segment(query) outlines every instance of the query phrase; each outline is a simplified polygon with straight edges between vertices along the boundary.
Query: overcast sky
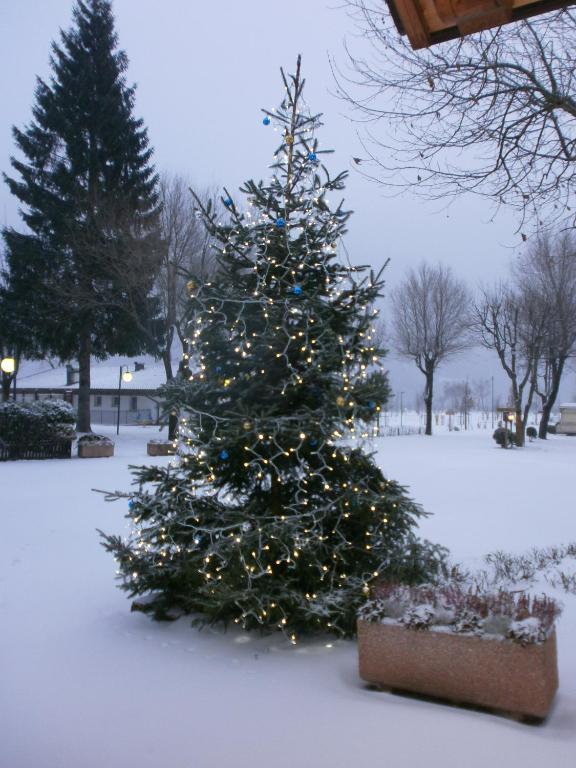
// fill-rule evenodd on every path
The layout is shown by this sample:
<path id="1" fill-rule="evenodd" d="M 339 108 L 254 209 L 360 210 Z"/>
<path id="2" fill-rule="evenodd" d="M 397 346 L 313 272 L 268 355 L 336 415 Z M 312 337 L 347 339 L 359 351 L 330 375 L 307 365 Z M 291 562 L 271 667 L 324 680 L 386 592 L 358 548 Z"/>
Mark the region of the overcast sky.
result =
<path id="1" fill-rule="evenodd" d="M 323 112 L 325 126 L 319 134 L 320 146 L 336 150 L 328 163 L 332 171 L 351 170 L 345 198 L 355 215 L 350 219 L 346 245 L 354 262 L 378 265 L 391 258 L 386 281 L 391 288 L 408 268 L 424 260 L 444 262 L 471 284 L 503 276 L 519 240 L 513 215 L 503 212 L 492 222 L 489 204 L 476 198 L 462 199 L 445 211 L 436 203 L 427 205 L 409 194 L 393 199 L 358 173 L 350 158 L 363 155 L 356 124 L 350 120 L 349 108 L 335 96 L 328 56 L 345 65 L 344 38 L 356 35 L 354 24 L 338 0 L 292 0 L 288 3 L 257 0 L 207 2 L 198 0 L 113 0 L 119 43 L 129 56 L 128 83 L 137 82 L 136 114 L 145 119 L 158 170 L 183 173 L 196 185 L 236 189 L 245 178 L 265 178 L 277 137 L 262 125 L 260 109 L 278 106 L 282 96 L 279 66 L 293 71 L 297 54 L 301 52 L 307 85 L 305 95 L 312 112 Z M 11 125 L 23 126 L 30 121 L 36 75 L 48 78 L 50 43 L 70 25 L 73 0 L 0 0 L 0 170 L 9 171 L 9 157 L 14 150 Z M 497 377 L 499 391 L 506 392 L 506 386 L 491 358 L 476 351 L 443 372 L 446 378 Z M 389 357 L 393 387 L 411 392 L 421 387 L 420 375 Z M 0 190 L 1 224 L 18 226 L 17 206 L 3 183 Z M 366 41 L 355 39 L 353 43 L 360 51 Z"/>

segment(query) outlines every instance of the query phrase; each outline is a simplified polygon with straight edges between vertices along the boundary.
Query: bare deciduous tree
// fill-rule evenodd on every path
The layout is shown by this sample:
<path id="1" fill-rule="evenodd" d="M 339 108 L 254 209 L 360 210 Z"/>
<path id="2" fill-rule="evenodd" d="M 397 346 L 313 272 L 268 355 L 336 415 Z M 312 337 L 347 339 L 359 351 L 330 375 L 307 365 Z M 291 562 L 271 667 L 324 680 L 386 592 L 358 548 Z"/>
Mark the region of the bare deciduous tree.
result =
<path id="1" fill-rule="evenodd" d="M 523 447 L 525 439 L 525 430 L 536 386 L 537 373 L 542 347 L 544 328 L 544 319 L 539 308 L 527 301 L 525 295 L 502 283 L 492 288 L 483 288 L 480 292 L 480 297 L 474 308 L 474 319 L 473 324 L 480 342 L 485 348 L 495 351 L 502 367 L 511 382 L 511 399 L 515 414 L 517 444 Z"/>
<path id="2" fill-rule="evenodd" d="M 185 332 L 188 291 L 189 282 L 206 280 L 215 274 L 217 265 L 211 237 L 198 214 L 195 201 L 186 180 L 183 176 L 163 174 L 160 181 L 160 194 L 162 205 L 159 226 L 162 245 L 162 260 L 156 283 L 156 293 L 160 302 L 160 355 L 163 362 L 167 382 L 175 377 L 172 360 L 174 341 L 178 338 L 185 355 L 188 348 Z M 174 437 L 177 424 L 177 417 L 173 414 L 169 420 L 169 439 Z M 200 197 L 206 204 L 211 197 L 209 192 L 202 192 Z"/>
<path id="3" fill-rule="evenodd" d="M 491 383 L 490 379 L 478 379 L 473 382 L 472 389 L 477 406 L 485 415 L 492 408 L 489 399 L 491 391 Z"/>
<path id="4" fill-rule="evenodd" d="M 539 220 L 546 215 L 564 217 L 570 205 L 576 172 L 576 70 L 576 12 L 571 8 L 473 35 L 424 50 L 413 51 L 406 38 L 399 35 L 384 0 L 346 0 L 372 50 L 363 53 L 347 48 L 351 73 L 343 73 L 341 68 L 333 67 L 340 95 L 352 104 L 363 122 L 384 122 L 388 131 L 367 131 L 364 148 L 377 167 L 374 175 L 386 185 L 409 187 L 432 199 L 443 199 L 469 191 L 518 208 L 522 215 L 537 210 Z"/>
<path id="5" fill-rule="evenodd" d="M 214 275 L 217 266 L 211 238 L 198 214 L 188 183 L 182 176 L 165 174 L 161 177 L 160 186 L 162 209 L 160 220 L 160 235 L 163 246 L 161 267 L 156 283 L 158 295 L 160 299 L 163 328 L 163 343 L 162 356 L 167 380 L 171 380 L 174 375 L 171 359 L 171 352 L 176 336 L 185 350 L 186 346 L 183 320 L 187 304 L 187 283 L 193 278 L 200 281 Z M 207 191 L 199 196 L 207 202 L 210 196 Z"/>
<path id="6" fill-rule="evenodd" d="M 431 266 L 423 263 L 415 270 L 410 270 L 404 280 L 392 293 L 392 313 L 395 347 L 398 354 L 413 360 L 426 379 L 424 398 L 426 413 L 426 435 L 432 435 L 432 408 L 435 371 L 441 363 L 469 347 L 468 320 L 470 301 L 469 294 L 465 284 L 453 276 L 450 268 L 441 265 Z"/>
<path id="7" fill-rule="evenodd" d="M 471 386 L 467 380 L 460 381 L 446 382 L 443 387 L 443 399 L 445 404 L 447 404 L 450 410 L 460 413 L 460 420 L 466 430 L 469 425 L 469 415 L 475 404 Z"/>
<path id="8" fill-rule="evenodd" d="M 514 270 L 517 282 L 527 301 L 534 306 L 534 315 L 544 318 L 544 326 L 539 377 L 537 391 L 542 403 L 542 416 L 539 427 L 539 437 L 545 440 L 552 410 L 556 402 L 562 377 L 567 360 L 576 352 L 576 238 L 572 232 L 566 231 L 555 235 L 548 232 L 539 235 L 520 258 Z"/>

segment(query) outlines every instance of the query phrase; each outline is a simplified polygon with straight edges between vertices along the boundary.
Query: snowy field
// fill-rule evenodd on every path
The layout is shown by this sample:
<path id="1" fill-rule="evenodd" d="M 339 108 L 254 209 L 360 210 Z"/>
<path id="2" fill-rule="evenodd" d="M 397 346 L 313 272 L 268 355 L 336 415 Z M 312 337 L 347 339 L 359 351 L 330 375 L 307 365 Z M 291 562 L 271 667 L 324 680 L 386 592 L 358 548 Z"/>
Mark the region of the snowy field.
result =
<path id="1" fill-rule="evenodd" d="M 366 689 L 358 678 L 355 642 L 328 639 L 291 646 L 275 636 L 262 638 L 234 631 L 194 630 L 184 618 L 173 624 L 158 624 L 139 613 L 130 613 L 128 598 L 114 586 L 114 560 L 100 547 L 96 527 L 109 532 L 126 532 L 123 503 L 108 504 L 90 489 L 128 489 L 130 482 L 127 464 L 149 463 L 144 444 L 159 433 L 153 428 L 123 428 L 112 459 L 0 463 L 1 513 L 0 582 L 0 764 L 1 768 L 320 768 L 421 768 L 574 768 L 576 764 L 576 597 L 562 595 L 565 611 L 559 625 L 560 692 L 547 723 L 531 727 L 508 718 Z M 489 429 L 470 432 L 445 432 L 432 438 L 413 436 L 381 439 L 375 445 L 384 472 L 408 486 L 413 497 L 435 514 L 420 525 L 422 534 L 451 548 L 453 560 L 481 567 L 483 554 L 499 549 L 519 554 L 536 547 L 576 541 L 574 478 L 576 439 L 558 436 L 516 451 L 496 448 Z"/>

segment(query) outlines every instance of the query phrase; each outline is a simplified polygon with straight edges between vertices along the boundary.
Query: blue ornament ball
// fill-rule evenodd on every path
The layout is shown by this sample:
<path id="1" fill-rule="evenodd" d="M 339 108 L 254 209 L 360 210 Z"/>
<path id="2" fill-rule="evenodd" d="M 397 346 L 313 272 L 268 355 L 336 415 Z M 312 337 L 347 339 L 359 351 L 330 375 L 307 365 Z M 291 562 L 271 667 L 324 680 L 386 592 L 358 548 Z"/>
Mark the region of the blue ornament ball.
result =
<path id="1" fill-rule="evenodd" d="M 376 407 L 376 405 L 374 401 L 369 401 L 368 404 L 368 406 L 370 410 L 374 410 Z"/>
<path id="2" fill-rule="evenodd" d="M 228 453 L 224 448 L 220 453 L 219 455 L 220 459 L 224 461 L 228 459 L 229 458 L 229 454 Z"/>
<path id="3" fill-rule="evenodd" d="M 224 205 L 227 207 L 231 207 L 233 204 L 232 198 L 228 197 L 225 199 L 224 200 Z"/>
<path id="4" fill-rule="evenodd" d="M 285 227 L 285 222 L 284 218 L 280 217 L 278 217 L 275 223 L 276 227 L 280 229 Z"/>
<path id="5" fill-rule="evenodd" d="M 310 445 L 311 447 L 315 447 L 319 444 L 318 443 L 316 439 L 311 439 L 310 441 Z"/>
<path id="6" fill-rule="evenodd" d="M 295 285 L 292 290 L 295 295 L 301 295 L 302 293 L 302 287 L 298 285 Z"/>
<path id="7" fill-rule="evenodd" d="M 128 503 L 128 507 L 130 511 L 131 510 L 135 507 L 135 503 L 134 500 L 130 500 Z"/>
<path id="8" fill-rule="evenodd" d="M 317 162 L 317 156 L 315 152 L 310 152 L 308 155 L 308 159 L 309 161 L 314 163 Z"/>
<path id="9" fill-rule="evenodd" d="M 221 365 L 217 365 L 215 369 L 216 372 L 219 373 L 222 371 L 222 367 Z"/>
<path id="10" fill-rule="evenodd" d="M 262 121 L 263 125 L 267 126 L 269 125 L 271 121 L 269 117 L 267 116 L 265 116 Z"/>

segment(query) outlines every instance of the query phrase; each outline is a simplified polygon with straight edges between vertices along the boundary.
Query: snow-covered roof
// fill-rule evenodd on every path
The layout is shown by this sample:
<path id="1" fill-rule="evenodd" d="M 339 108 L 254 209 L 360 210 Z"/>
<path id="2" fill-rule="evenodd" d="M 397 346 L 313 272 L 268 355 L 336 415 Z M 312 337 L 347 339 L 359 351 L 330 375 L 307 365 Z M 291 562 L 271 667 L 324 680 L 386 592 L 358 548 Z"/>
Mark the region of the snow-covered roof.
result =
<path id="1" fill-rule="evenodd" d="M 91 389 L 117 389 L 120 366 L 127 366 L 132 373 L 133 379 L 129 382 L 122 382 L 122 388 L 128 390 L 156 390 L 166 382 L 165 368 L 162 362 L 151 357 L 143 355 L 136 358 L 131 358 L 124 356 L 115 356 L 102 361 L 92 359 L 91 368 Z M 20 363 L 16 385 L 18 389 L 24 388 L 45 389 L 78 389 L 78 383 L 67 385 L 67 376 L 66 365 L 56 363 L 54 367 L 47 361 L 29 361 L 25 360 Z M 135 361 L 145 364 L 143 370 L 135 371 Z M 179 357 L 173 363 L 173 371 L 178 369 Z"/>
<path id="2" fill-rule="evenodd" d="M 575 409 L 576 411 L 576 403 L 564 403 L 557 406 L 561 409 Z"/>

